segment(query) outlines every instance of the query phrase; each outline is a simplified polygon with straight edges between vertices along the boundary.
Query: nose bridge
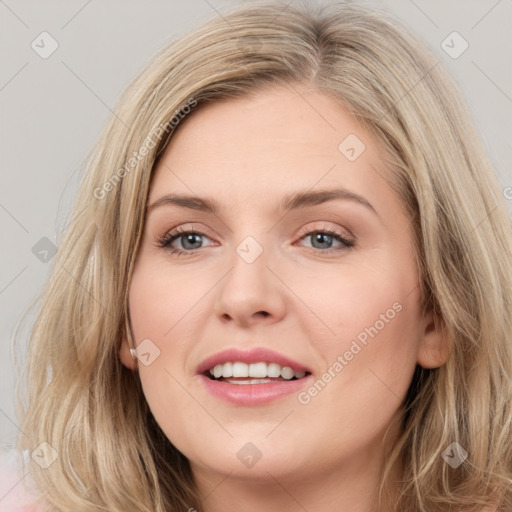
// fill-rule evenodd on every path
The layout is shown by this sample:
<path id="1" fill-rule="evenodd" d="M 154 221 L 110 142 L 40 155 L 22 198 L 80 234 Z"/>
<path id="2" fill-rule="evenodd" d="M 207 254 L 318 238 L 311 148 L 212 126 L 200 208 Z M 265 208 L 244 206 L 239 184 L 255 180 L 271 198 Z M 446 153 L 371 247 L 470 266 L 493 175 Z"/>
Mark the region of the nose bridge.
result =
<path id="1" fill-rule="evenodd" d="M 234 245 L 234 251 L 231 260 L 231 270 L 228 275 L 228 280 L 234 284 L 236 290 L 248 296 L 260 293 L 267 287 L 267 280 L 270 273 L 267 267 L 271 258 L 271 251 L 269 247 L 268 237 L 262 236 L 262 232 L 255 233 L 252 229 L 253 234 L 248 234 L 242 235 L 241 241 Z M 241 287 L 248 287 L 245 290 L 239 289 Z M 246 229 L 245 233 L 250 232 Z"/>
<path id="2" fill-rule="evenodd" d="M 230 263 L 230 270 L 220 284 L 220 290 L 217 296 L 216 308 L 218 315 L 227 316 L 242 323 L 248 323 L 253 315 L 263 313 L 267 316 L 281 317 L 284 310 L 284 299 L 282 295 L 283 291 L 279 281 L 271 270 L 274 259 L 269 235 L 265 232 L 269 229 L 265 228 L 258 230 L 240 229 L 239 242 L 234 245 L 234 249 Z M 233 239 L 236 239 L 236 232 Z"/>
<path id="3" fill-rule="evenodd" d="M 267 255 L 269 251 L 269 243 L 268 241 L 269 237 L 265 236 L 264 239 L 260 232 L 256 236 L 250 235 L 245 236 L 240 243 L 236 246 L 235 251 L 239 258 L 244 261 L 248 266 L 259 260 L 261 261 L 267 259 L 259 257 L 265 252 Z M 264 248 L 263 244 L 265 244 L 266 250 Z"/>
<path id="4" fill-rule="evenodd" d="M 239 209 L 233 213 L 236 219 L 232 227 L 231 240 L 234 251 L 232 264 L 243 269 L 246 265 L 248 270 L 255 270 L 251 267 L 256 264 L 256 268 L 260 271 L 264 270 L 265 262 L 269 264 L 270 259 L 273 259 L 272 248 L 272 235 L 270 219 L 266 218 L 263 212 L 257 213 L 257 202 L 250 196 L 246 201 L 244 205 L 240 205 Z"/>

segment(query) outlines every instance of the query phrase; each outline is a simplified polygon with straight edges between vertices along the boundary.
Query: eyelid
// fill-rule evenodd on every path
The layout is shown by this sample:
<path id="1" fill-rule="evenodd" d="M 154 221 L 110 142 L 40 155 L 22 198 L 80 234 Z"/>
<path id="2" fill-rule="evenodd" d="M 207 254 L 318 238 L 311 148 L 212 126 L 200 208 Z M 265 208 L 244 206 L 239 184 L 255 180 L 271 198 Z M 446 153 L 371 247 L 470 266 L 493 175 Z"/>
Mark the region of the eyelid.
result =
<path id="1" fill-rule="evenodd" d="M 356 238 L 354 234 L 348 228 L 344 227 L 338 228 L 340 227 L 335 228 L 325 225 L 326 221 L 312 221 L 305 226 L 301 227 L 297 235 L 297 236 L 301 237 L 310 233 L 315 230 L 323 231 L 323 230 L 335 233 L 339 233 L 339 229 L 345 230 L 347 234 L 346 237 L 352 240 Z M 167 230 L 163 236 L 166 236 L 170 234 L 175 234 L 179 232 L 195 231 L 199 234 L 212 238 L 212 235 L 207 232 L 210 231 L 206 228 L 198 227 L 198 223 L 191 222 L 191 223 L 180 224 L 173 228 Z M 311 222 L 322 222 L 325 224 L 321 227 L 315 226 L 310 226 Z"/>
<path id="2" fill-rule="evenodd" d="M 348 241 L 355 243 L 356 239 L 354 235 L 349 229 L 345 228 L 335 227 L 329 226 L 325 224 L 326 221 L 318 221 L 325 223 L 321 226 L 311 226 L 307 225 L 301 228 L 298 235 L 300 239 L 313 232 L 321 232 L 323 231 L 335 235 L 340 236 Z M 345 230 L 346 234 L 342 231 Z"/>
<path id="3" fill-rule="evenodd" d="M 344 234 L 340 227 L 330 227 L 325 224 L 325 220 L 323 226 L 307 226 L 302 227 L 297 235 L 299 242 L 314 233 L 323 233 L 331 236 L 343 245 L 343 247 L 335 248 L 330 248 L 325 250 L 314 248 L 310 248 L 317 253 L 339 253 L 350 249 L 356 246 L 356 238 L 349 229 L 343 227 L 350 235 L 348 236 Z M 194 254 L 198 251 L 207 247 L 205 246 L 195 249 L 186 250 L 169 248 L 170 244 L 177 240 L 182 236 L 191 233 L 211 239 L 213 238 L 201 228 L 197 228 L 194 223 L 180 225 L 167 231 L 161 236 L 157 237 L 158 246 L 167 250 L 173 254 L 186 254 L 190 255 Z"/>
<path id="4" fill-rule="evenodd" d="M 163 246 L 165 241 L 168 241 L 169 244 L 172 239 L 178 239 L 180 235 L 184 235 L 190 232 L 194 233 L 210 239 L 214 238 L 207 233 L 208 230 L 197 227 L 194 223 L 186 224 L 179 225 L 174 228 L 165 231 L 163 235 L 157 236 L 157 241 L 159 246 Z"/>

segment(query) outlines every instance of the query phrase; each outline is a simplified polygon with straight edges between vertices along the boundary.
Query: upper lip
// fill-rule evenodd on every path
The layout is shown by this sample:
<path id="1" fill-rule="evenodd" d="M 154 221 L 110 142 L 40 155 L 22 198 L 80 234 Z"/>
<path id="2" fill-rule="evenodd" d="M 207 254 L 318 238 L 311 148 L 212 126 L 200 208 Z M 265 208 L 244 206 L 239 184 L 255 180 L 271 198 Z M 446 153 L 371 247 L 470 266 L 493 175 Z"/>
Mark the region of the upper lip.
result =
<path id="1" fill-rule="evenodd" d="M 197 368 L 197 373 L 201 375 L 217 365 L 229 362 L 242 362 L 248 364 L 261 362 L 272 363 L 276 363 L 283 367 L 289 367 L 296 372 L 311 372 L 308 368 L 290 358 L 272 350 L 262 347 L 258 347 L 248 350 L 241 350 L 236 348 L 226 349 L 211 356 L 204 360 Z"/>

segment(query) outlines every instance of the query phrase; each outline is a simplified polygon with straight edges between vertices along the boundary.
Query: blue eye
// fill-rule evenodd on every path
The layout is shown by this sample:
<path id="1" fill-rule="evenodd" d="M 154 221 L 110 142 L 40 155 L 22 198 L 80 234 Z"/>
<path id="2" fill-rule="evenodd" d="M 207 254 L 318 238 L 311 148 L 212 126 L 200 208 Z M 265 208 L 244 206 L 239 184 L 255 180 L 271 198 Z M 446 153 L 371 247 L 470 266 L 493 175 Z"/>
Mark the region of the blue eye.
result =
<path id="1" fill-rule="evenodd" d="M 321 230 L 316 230 L 310 231 L 304 235 L 301 239 L 310 237 L 312 243 L 321 244 L 325 244 L 332 245 L 333 239 L 341 243 L 342 247 L 337 248 L 333 249 L 330 247 L 317 247 L 313 246 L 313 248 L 322 252 L 341 251 L 354 247 L 355 243 L 347 239 L 342 235 L 334 229 L 325 229 Z M 320 249 L 324 249 L 324 248 L 328 250 L 323 251 Z"/>
<path id="2" fill-rule="evenodd" d="M 185 247 L 185 245 L 201 243 L 200 237 L 204 237 L 208 236 L 196 230 L 188 229 L 179 227 L 175 230 L 165 235 L 159 239 L 159 246 L 166 249 L 173 254 L 179 255 L 186 254 L 194 254 L 200 247 Z M 181 239 L 184 250 L 171 248 L 171 244 L 177 239 Z"/>
<path id="3" fill-rule="evenodd" d="M 166 234 L 158 240 L 159 247 L 164 248 L 172 254 L 179 256 L 195 254 L 201 247 L 202 242 L 201 237 L 207 237 L 207 235 L 196 230 L 183 228 L 180 227 L 175 230 Z M 307 231 L 301 236 L 300 240 L 310 237 L 314 244 L 326 244 L 331 246 L 334 240 L 340 243 L 341 247 L 336 248 L 328 247 L 312 247 L 316 251 L 321 253 L 346 251 L 355 246 L 355 242 L 347 239 L 335 229 L 328 229 L 324 228 Z M 174 248 L 170 245 L 176 240 L 181 240 L 182 249 L 178 248 Z"/>

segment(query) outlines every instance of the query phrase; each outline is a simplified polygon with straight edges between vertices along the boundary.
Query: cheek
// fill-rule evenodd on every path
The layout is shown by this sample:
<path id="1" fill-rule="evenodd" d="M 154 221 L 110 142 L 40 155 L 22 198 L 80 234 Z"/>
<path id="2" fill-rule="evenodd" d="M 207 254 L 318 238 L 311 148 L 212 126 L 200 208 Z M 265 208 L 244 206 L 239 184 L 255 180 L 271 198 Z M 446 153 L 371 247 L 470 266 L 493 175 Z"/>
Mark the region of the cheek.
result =
<path id="1" fill-rule="evenodd" d="M 332 270 L 296 281 L 294 290 L 315 315 L 308 314 L 299 316 L 299 328 L 314 345 L 317 360 L 322 362 L 321 366 L 315 368 L 315 373 L 325 377 L 327 391 L 324 397 L 326 407 L 341 396 L 350 402 L 356 397 L 355 405 L 362 400 L 377 407 L 387 404 L 396 406 L 394 394 L 401 398 L 405 396 L 415 366 L 420 338 L 420 299 L 415 265 L 408 265 L 384 256 L 380 260 L 374 259 L 366 265 L 360 260 L 357 264 L 340 267 L 334 279 Z"/>
<path id="2" fill-rule="evenodd" d="M 365 449 L 370 440 L 378 439 L 402 404 L 408 390 L 415 367 L 417 338 L 416 310 L 407 294 L 379 287 L 363 292 L 364 287 L 353 287 L 345 288 L 346 294 L 339 293 L 336 307 L 324 308 L 325 321 L 334 327 L 336 335 L 316 338 L 315 349 L 324 365 L 316 369 L 316 379 L 296 398 L 300 405 L 295 420 L 312 434 L 321 430 L 327 438 L 331 439 L 329 450 L 355 454 Z"/>
<path id="3" fill-rule="evenodd" d="M 156 343 L 163 343 L 186 325 L 182 320 L 193 316 L 193 312 L 208 288 L 204 281 L 180 272 L 178 268 L 171 272 L 168 266 L 160 264 L 150 264 L 142 258 L 139 265 L 135 268 L 130 287 L 129 298 L 130 317 L 136 344 L 145 338 L 154 338 Z"/>
<path id="4" fill-rule="evenodd" d="M 187 386 L 185 372 L 189 370 L 184 365 L 190 350 L 190 340 L 198 339 L 197 331 L 198 327 L 197 316 L 202 313 L 205 306 L 205 294 L 213 285 L 200 278 L 185 273 L 177 268 L 171 272 L 168 265 L 150 262 L 143 254 L 134 270 L 130 285 L 129 300 L 130 319 L 134 340 L 136 346 L 146 343 L 150 353 L 150 364 L 146 365 L 139 361 L 138 370 L 147 401 L 156 418 L 164 423 L 168 420 L 167 416 L 160 416 L 168 411 L 179 410 L 185 413 L 189 407 L 193 409 L 194 405 L 184 388 Z"/>
<path id="5" fill-rule="evenodd" d="M 364 345 L 369 340 L 379 337 L 386 338 L 388 342 L 385 347 L 399 347 L 402 336 L 397 335 L 402 331 L 405 335 L 415 328 L 417 318 L 415 309 L 419 308 L 414 269 L 408 269 L 399 265 L 370 264 L 365 265 L 358 261 L 357 265 L 341 266 L 334 271 L 330 269 L 310 275 L 298 276 L 294 281 L 294 291 L 312 315 L 301 315 L 302 326 L 310 333 L 309 339 L 314 340 L 329 353 L 331 349 L 336 351 L 350 346 L 351 341 L 356 338 Z"/>
<path id="6" fill-rule="evenodd" d="M 188 320 L 193 311 L 193 305 L 201 295 L 181 280 L 178 275 L 172 275 L 156 265 L 147 265 L 142 257 L 139 266 L 135 268 L 131 282 L 129 296 L 130 317 L 134 341 L 137 346 L 146 343 L 151 354 L 149 364 L 144 364 L 141 358 L 138 362 L 138 371 L 145 397 L 150 409 L 158 423 L 162 427 L 168 438 L 180 440 L 187 438 L 187 422 L 182 419 L 197 413 L 196 407 L 186 390 L 187 385 L 183 376 L 183 362 L 186 357 L 186 343 L 179 341 L 189 339 L 191 335 L 187 330 L 193 328 Z M 192 279 L 192 286 L 197 286 Z M 177 417 L 175 411 L 180 411 Z"/>

